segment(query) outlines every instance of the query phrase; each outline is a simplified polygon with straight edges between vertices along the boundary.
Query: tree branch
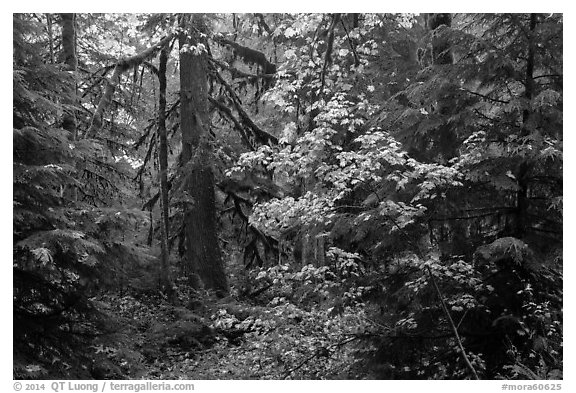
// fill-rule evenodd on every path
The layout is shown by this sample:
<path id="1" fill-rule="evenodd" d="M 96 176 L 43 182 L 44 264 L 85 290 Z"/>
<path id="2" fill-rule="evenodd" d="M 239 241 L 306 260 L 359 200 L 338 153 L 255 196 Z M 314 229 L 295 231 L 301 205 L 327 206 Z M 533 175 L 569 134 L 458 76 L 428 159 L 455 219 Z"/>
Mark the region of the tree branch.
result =
<path id="1" fill-rule="evenodd" d="M 224 38 L 221 38 L 216 40 L 220 45 L 225 45 L 232 48 L 234 55 L 238 57 L 241 57 L 243 61 L 249 64 L 256 65 L 260 66 L 263 74 L 276 74 L 276 65 L 268 61 L 264 53 L 242 45 Z"/>
<path id="2" fill-rule="evenodd" d="M 506 213 L 513 213 L 515 208 L 510 207 L 504 209 L 493 211 L 486 213 L 476 215 L 464 216 L 455 216 L 435 217 L 431 217 L 429 220 L 430 222 L 435 221 L 445 221 L 466 220 L 483 218 L 495 215 Z"/>
<path id="3" fill-rule="evenodd" d="M 321 84 L 320 95 L 323 92 L 325 84 L 325 77 L 328 65 L 332 63 L 332 59 L 331 57 L 334 39 L 334 31 L 336 25 L 340 19 L 340 15 L 340 13 L 333 14 L 331 24 L 329 28 L 327 47 L 325 53 L 323 68 L 321 74 Z"/>
<path id="4" fill-rule="evenodd" d="M 226 64 L 223 62 L 208 56 L 208 60 L 222 68 L 227 69 L 232 74 L 232 78 L 241 77 L 246 78 L 250 80 L 263 79 L 272 79 L 275 74 L 273 73 L 267 74 L 263 73 L 257 74 L 253 74 L 247 73 L 231 66 Z"/>
<path id="5" fill-rule="evenodd" d="M 341 24 L 344 30 L 347 37 L 347 39 L 349 43 L 349 45 L 353 53 L 355 61 L 355 66 L 358 66 L 360 63 L 359 57 L 356 51 L 356 49 L 352 40 L 345 25 L 344 20 L 341 20 Z"/>
<path id="6" fill-rule="evenodd" d="M 250 150 L 255 151 L 256 149 L 252 144 L 247 135 L 242 125 L 233 115 L 231 110 L 227 106 L 215 99 L 211 97 L 209 97 L 210 102 L 219 110 L 221 114 L 224 114 L 227 119 L 233 123 L 234 127 L 240 134 L 243 140 L 246 145 Z"/>
<path id="7" fill-rule="evenodd" d="M 140 64 L 154 55 L 162 48 L 170 43 L 173 38 L 172 34 L 163 39 L 157 44 L 134 56 L 118 61 L 115 66 L 113 75 L 106 82 L 106 89 L 93 116 L 90 127 L 83 135 L 84 138 L 93 138 L 102 127 L 104 113 L 111 100 L 116 87 L 120 82 L 121 75 L 129 69 Z"/>
<path id="8" fill-rule="evenodd" d="M 266 22 L 263 14 L 261 13 L 255 13 L 254 16 L 257 16 L 255 17 L 259 18 L 259 26 L 263 27 L 266 32 L 271 36 L 273 32 L 272 31 Z"/>
<path id="9" fill-rule="evenodd" d="M 510 102 L 511 101 L 502 100 L 490 97 L 486 95 L 469 90 L 461 87 L 460 89 L 468 93 L 482 98 L 483 99 L 493 102 L 498 103 L 505 104 L 509 104 Z"/>
<path id="10" fill-rule="evenodd" d="M 454 336 L 460 349 L 461 355 L 467 366 L 473 375 L 474 379 L 479 380 L 479 378 L 464 349 L 460 336 L 445 302 L 445 301 L 429 266 L 426 266 L 427 271 L 435 289 L 441 303 L 442 308 L 446 316 Z"/>
<path id="11" fill-rule="evenodd" d="M 243 124 L 249 129 L 250 129 L 260 143 L 267 144 L 278 144 L 278 138 L 274 136 L 263 130 L 254 123 L 250 117 L 246 112 L 241 105 L 241 101 L 233 89 L 224 79 L 219 72 L 215 71 L 215 74 L 218 80 L 225 88 L 228 93 L 232 99 L 232 102 Z"/>

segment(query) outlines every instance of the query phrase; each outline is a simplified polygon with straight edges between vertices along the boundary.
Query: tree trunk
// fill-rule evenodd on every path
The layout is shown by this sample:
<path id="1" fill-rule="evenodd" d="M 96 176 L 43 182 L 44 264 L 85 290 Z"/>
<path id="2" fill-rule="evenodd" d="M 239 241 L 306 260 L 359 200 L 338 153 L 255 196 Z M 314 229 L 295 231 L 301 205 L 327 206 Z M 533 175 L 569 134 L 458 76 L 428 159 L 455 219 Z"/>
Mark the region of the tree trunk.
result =
<path id="1" fill-rule="evenodd" d="M 62 29 L 62 45 L 61 58 L 70 73 L 72 77 L 72 81 L 71 85 L 63 99 L 63 103 L 68 106 L 65 110 L 62 120 L 62 128 L 69 132 L 71 140 L 75 142 L 78 138 L 77 121 L 76 110 L 74 109 L 77 105 L 78 101 L 77 94 L 77 80 L 76 73 L 78 64 L 76 52 L 76 32 L 75 25 L 76 15 L 72 13 L 60 13 Z M 65 194 L 73 201 L 78 201 L 78 189 L 74 186 L 66 187 Z M 76 162 L 76 167 L 77 173 L 82 173 L 81 163 Z M 51 26 L 51 16 L 49 19 Z"/>
<path id="2" fill-rule="evenodd" d="M 77 92 L 76 81 L 77 59 L 75 41 L 76 43 L 75 18 L 75 14 L 67 13 L 65 14 L 61 14 L 62 34 L 62 60 L 66 65 L 68 70 L 73 77 L 73 86 L 69 91 L 64 103 L 73 107 L 76 103 L 76 90 Z M 77 140 L 77 124 L 75 110 L 67 110 L 62 121 L 62 128 L 70 132 L 73 140 Z"/>
<path id="3" fill-rule="evenodd" d="M 434 66 L 440 66 L 453 64 L 453 57 L 450 43 L 441 32 L 440 26 L 450 27 L 452 22 L 452 15 L 449 13 L 435 13 L 427 15 L 427 24 L 432 36 L 432 62 Z M 440 126 L 438 134 L 437 144 L 445 162 L 457 156 L 458 143 L 456 131 L 451 125 L 446 123 Z M 447 118 L 454 113 L 453 100 L 448 97 L 440 97 L 436 103 L 437 112 L 445 118 Z"/>
<path id="4" fill-rule="evenodd" d="M 519 166 L 516 176 L 518 181 L 519 189 L 517 193 L 516 218 L 516 225 L 515 236 L 521 239 L 525 236 L 528 225 L 527 223 L 528 205 L 528 183 L 527 178 L 531 169 L 530 165 L 527 161 L 523 161 Z M 533 13 L 530 16 L 529 24 L 528 45 L 526 62 L 525 87 L 524 97 L 526 98 L 527 102 L 531 101 L 534 95 L 534 78 L 535 54 L 535 39 L 534 34 L 537 24 L 537 15 Z M 531 111 L 526 108 L 523 112 L 521 136 L 526 138 L 530 133 L 528 126 L 531 115 Z"/>
<path id="5" fill-rule="evenodd" d="M 182 137 L 182 151 L 181 155 L 184 177 L 184 188 L 193 200 L 185 206 L 184 223 L 185 248 L 184 263 L 184 271 L 191 285 L 215 291 L 218 296 L 225 296 L 228 292 L 228 285 L 217 237 L 216 224 L 216 213 L 214 189 L 214 178 L 211 166 L 212 153 L 207 140 L 207 134 L 210 123 L 208 108 L 208 88 L 205 64 L 205 54 L 196 52 L 194 48 L 199 48 L 202 41 L 198 32 L 202 30 L 202 16 L 186 14 L 181 17 L 181 26 L 183 30 L 179 37 L 180 53 L 180 113 Z"/>
<path id="6" fill-rule="evenodd" d="M 54 48 L 53 29 L 53 25 L 52 14 L 48 13 L 46 15 L 47 26 L 47 30 L 49 42 L 50 64 L 55 64 Z"/>
<path id="7" fill-rule="evenodd" d="M 165 46 L 160 52 L 159 77 L 159 95 L 158 118 L 159 160 L 160 172 L 159 170 L 161 202 L 161 259 L 160 284 L 165 293 L 172 295 L 172 287 L 170 279 L 169 252 L 168 244 L 169 228 L 169 212 L 168 189 L 168 179 L 167 175 L 168 165 L 166 120 L 166 73 L 168 54 L 168 50 Z"/>

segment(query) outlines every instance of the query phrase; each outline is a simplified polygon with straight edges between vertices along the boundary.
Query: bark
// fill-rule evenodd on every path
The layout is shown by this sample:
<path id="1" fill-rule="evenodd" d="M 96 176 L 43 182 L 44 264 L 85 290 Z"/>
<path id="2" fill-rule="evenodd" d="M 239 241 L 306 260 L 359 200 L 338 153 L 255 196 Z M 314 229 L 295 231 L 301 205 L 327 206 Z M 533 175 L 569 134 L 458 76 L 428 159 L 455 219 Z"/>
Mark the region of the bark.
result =
<path id="1" fill-rule="evenodd" d="M 47 30 L 49 42 L 49 46 L 50 60 L 51 64 L 55 64 L 54 48 L 53 29 L 53 25 L 52 14 L 47 13 L 46 15 L 47 25 Z"/>
<path id="2" fill-rule="evenodd" d="M 20 66 L 25 64 L 25 59 L 23 47 L 25 42 L 24 36 L 25 26 L 24 28 L 25 23 L 23 19 L 23 14 L 13 13 L 13 57 L 14 65 Z M 16 114 L 14 118 L 16 121 Z M 20 126 L 23 127 L 24 125 Z"/>
<path id="3" fill-rule="evenodd" d="M 89 129 L 85 132 L 84 137 L 89 138 L 95 137 L 98 132 L 102 127 L 104 114 L 107 107 L 110 103 L 116 87 L 120 82 L 121 75 L 131 68 L 139 65 L 153 56 L 161 49 L 169 44 L 173 37 L 173 35 L 169 35 L 163 39 L 157 44 L 134 56 L 121 60 L 115 65 L 113 74 L 110 78 L 106 80 L 106 89 L 93 116 Z"/>
<path id="4" fill-rule="evenodd" d="M 214 185 L 214 177 L 211 166 L 212 153 L 206 139 L 210 122 L 208 107 L 208 85 L 205 54 L 196 54 L 187 48 L 198 45 L 201 41 L 199 31 L 202 27 L 202 17 L 198 15 L 186 15 L 181 17 L 181 25 L 184 31 L 179 35 L 180 55 L 180 114 L 182 137 L 181 163 L 185 177 L 183 184 L 185 189 L 192 198 L 192 202 L 186 205 L 184 215 L 185 252 L 183 269 L 191 285 L 215 291 L 218 296 L 225 296 L 228 292 L 228 285 L 217 236 Z M 195 29 L 190 29 L 190 24 L 194 25 Z"/>
<path id="5" fill-rule="evenodd" d="M 451 45 L 449 41 L 441 31 L 442 28 L 451 27 L 452 15 L 448 13 L 427 14 L 427 24 L 432 36 L 432 61 L 434 66 L 440 66 L 453 64 L 453 59 Z M 458 142 L 456 133 L 453 127 L 448 124 L 443 124 L 438 131 L 438 137 L 437 144 L 441 152 L 442 156 L 446 162 L 457 155 Z M 438 113 L 446 118 L 450 116 L 454 111 L 453 104 L 448 97 L 439 97 L 436 105 Z"/>
<path id="6" fill-rule="evenodd" d="M 337 13 L 332 15 L 332 19 L 331 24 L 329 28 L 327 43 L 327 47 L 325 53 L 323 68 L 321 74 L 321 84 L 320 95 L 323 95 L 323 92 L 325 84 L 325 78 L 328 67 L 332 62 L 332 53 L 334 38 L 334 34 L 336 26 L 340 20 L 340 15 L 341 14 Z"/>
<path id="7" fill-rule="evenodd" d="M 325 80 L 329 65 L 332 63 L 332 55 L 333 45 L 335 34 L 335 29 L 337 25 L 341 18 L 341 14 L 337 13 L 331 15 L 332 19 L 329 26 L 327 32 L 326 30 L 327 40 L 326 49 L 324 53 L 324 57 L 323 66 L 320 74 L 321 86 L 319 92 L 315 98 L 314 96 L 314 100 L 320 100 L 324 95 Z M 318 107 L 310 111 L 308 121 L 308 131 L 312 131 L 317 125 L 315 118 L 320 112 L 320 108 Z"/>
<path id="8" fill-rule="evenodd" d="M 62 34 L 62 59 L 71 73 L 73 77 L 73 86 L 68 92 L 68 96 L 65 98 L 64 103 L 70 106 L 75 106 L 77 91 L 75 74 L 77 69 L 78 63 L 76 53 L 76 47 L 75 14 L 68 13 L 66 14 L 61 14 Z M 77 123 L 75 110 L 67 110 L 67 111 L 62 120 L 62 128 L 63 128 L 71 133 L 73 140 L 77 140 Z"/>
<path id="9" fill-rule="evenodd" d="M 75 26 L 75 14 L 68 13 L 64 14 L 61 14 L 62 32 L 62 46 L 63 50 L 62 54 L 63 58 L 62 59 L 65 64 L 69 66 L 69 70 L 73 71 L 77 69 L 77 60 L 75 46 L 76 37 Z"/>
<path id="10" fill-rule="evenodd" d="M 76 32 L 75 25 L 76 15 L 71 13 L 60 13 L 62 29 L 62 48 L 61 57 L 72 77 L 72 83 L 63 98 L 63 102 L 67 107 L 62 118 L 62 128 L 69 131 L 72 141 L 78 140 L 78 129 L 77 114 L 74 108 L 78 105 L 77 81 L 76 74 L 78 63 L 76 52 Z M 66 194 L 72 201 L 78 201 L 78 189 L 74 186 L 66 187 Z M 79 174 L 83 169 L 81 163 L 76 162 L 75 166 Z M 49 19 L 51 26 L 51 16 Z"/>
<path id="11" fill-rule="evenodd" d="M 527 161 L 523 161 L 520 165 L 516 177 L 518 180 L 519 189 L 517 193 L 516 218 L 516 231 L 515 236 L 521 239 L 526 233 L 528 225 L 528 206 L 529 202 L 528 197 L 528 177 L 530 170 L 530 165 Z M 537 24 L 537 14 L 530 14 L 527 56 L 525 80 L 525 89 L 524 96 L 529 103 L 534 95 L 534 87 L 535 45 L 535 39 L 534 35 Z M 521 136 L 524 137 L 528 136 L 530 132 L 528 125 L 531 115 L 530 110 L 526 109 L 523 113 Z"/>
<path id="12" fill-rule="evenodd" d="M 165 46 L 160 53 L 160 62 L 158 75 L 159 77 L 159 96 L 158 119 L 159 159 L 159 163 L 160 169 L 159 174 L 160 182 L 161 204 L 161 261 L 160 282 L 161 286 L 166 293 L 171 294 L 172 288 L 169 271 L 169 249 L 168 245 L 169 229 L 169 212 L 168 189 L 168 178 L 167 174 L 168 168 L 167 136 L 166 125 L 166 72 L 168 55 L 168 51 Z"/>

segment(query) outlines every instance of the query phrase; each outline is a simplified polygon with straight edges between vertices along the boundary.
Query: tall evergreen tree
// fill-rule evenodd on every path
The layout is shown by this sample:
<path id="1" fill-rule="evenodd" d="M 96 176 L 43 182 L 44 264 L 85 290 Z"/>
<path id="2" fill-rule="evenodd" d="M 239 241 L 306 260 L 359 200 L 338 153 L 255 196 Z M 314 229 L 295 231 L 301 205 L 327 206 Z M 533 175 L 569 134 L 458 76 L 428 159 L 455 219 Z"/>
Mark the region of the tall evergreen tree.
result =
<path id="1" fill-rule="evenodd" d="M 197 287 L 202 286 L 206 289 L 215 291 L 221 297 L 229 292 L 217 234 L 214 188 L 214 177 L 211 165 L 213 158 L 209 133 L 211 124 L 208 108 L 208 86 L 206 57 L 205 28 L 203 16 L 185 14 L 180 16 L 180 26 L 182 30 L 179 35 L 180 55 L 180 124 L 182 136 L 181 166 L 184 178 L 182 183 L 183 191 L 190 198 L 185 202 L 184 232 L 185 240 L 184 269 L 192 284 Z"/>

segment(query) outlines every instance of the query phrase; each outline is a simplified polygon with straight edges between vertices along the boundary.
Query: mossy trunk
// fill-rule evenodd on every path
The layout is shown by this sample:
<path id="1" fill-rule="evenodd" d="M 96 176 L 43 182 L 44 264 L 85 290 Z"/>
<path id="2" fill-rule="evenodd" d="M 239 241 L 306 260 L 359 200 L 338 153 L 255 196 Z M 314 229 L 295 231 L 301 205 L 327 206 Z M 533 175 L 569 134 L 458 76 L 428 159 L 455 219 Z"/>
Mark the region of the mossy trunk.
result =
<path id="1" fill-rule="evenodd" d="M 61 59 L 72 77 L 66 93 L 63 97 L 63 103 L 68 106 L 62 118 L 62 128 L 70 133 L 70 139 L 75 142 L 78 138 L 78 129 L 77 114 L 74 108 L 78 105 L 77 90 L 77 78 L 76 73 L 78 65 L 78 61 L 76 53 L 76 30 L 75 28 L 76 14 L 70 13 L 62 13 L 60 16 L 62 30 L 61 37 L 62 44 Z M 74 186 L 70 186 L 65 188 L 65 193 L 66 197 L 73 201 L 78 201 L 78 189 Z M 83 168 L 83 164 L 76 162 L 76 168 L 78 173 L 82 173 Z"/>
<path id="2" fill-rule="evenodd" d="M 158 117 L 159 161 L 160 170 L 159 173 L 161 201 L 161 259 L 160 282 L 163 291 L 170 296 L 173 294 L 170 276 L 169 253 L 168 241 L 169 233 L 169 210 L 168 187 L 168 158 L 166 120 L 166 73 L 168 54 L 168 50 L 166 47 L 161 50 L 159 66 L 159 96 Z"/>
<path id="3" fill-rule="evenodd" d="M 205 55 L 197 51 L 201 46 L 202 41 L 198 32 L 203 30 L 202 16 L 196 14 L 181 16 L 181 26 L 185 30 L 179 36 L 180 54 L 180 113 L 182 137 L 182 148 L 181 163 L 185 177 L 184 188 L 190 197 L 190 203 L 186 204 L 184 218 L 185 253 L 183 269 L 192 285 L 215 291 L 218 296 L 225 296 L 228 292 L 228 286 L 217 235 L 215 196 L 214 191 L 214 177 L 211 166 L 212 153 L 207 140 L 210 119 L 208 109 L 208 86 L 205 65 Z"/>
<path id="4" fill-rule="evenodd" d="M 75 74 L 77 69 L 78 62 L 76 54 L 76 41 L 75 18 L 75 14 L 69 13 L 61 14 L 60 13 L 62 30 L 62 47 L 61 58 L 63 63 L 67 65 L 67 70 L 71 73 L 73 80 L 67 95 L 65 97 L 64 103 L 71 106 L 76 106 L 76 94 L 77 89 L 76 84 L 76 78 Z M 67 110 L 62 119 L 62 128 L 63 128 L 71 133 L 73 140 L 77 140 L 77 127 L 76 114 L 74 110 Z"/>

